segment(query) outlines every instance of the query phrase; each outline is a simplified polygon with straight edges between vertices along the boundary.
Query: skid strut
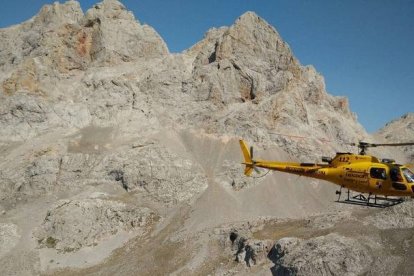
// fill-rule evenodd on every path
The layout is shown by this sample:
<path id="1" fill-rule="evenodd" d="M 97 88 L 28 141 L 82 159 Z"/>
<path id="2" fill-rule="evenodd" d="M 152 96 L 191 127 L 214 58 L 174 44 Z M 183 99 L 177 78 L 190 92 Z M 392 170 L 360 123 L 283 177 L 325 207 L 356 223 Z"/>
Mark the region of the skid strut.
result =
<path id="1" fill-rule="evenodd" d="M 370 207 L 383 208 L 394 206 L 402 203 L 405 200 L 402 198 L 393 198 L 368 194 L 366 197 L 364 194 L 360 193 L 351 196 L 351 193 L 349 189 L 347 189 L 347 195 L 345 199 L 341 201 L 341 197 L 342 191 L 343 186 L 341 186 L 340 190 L 335 192 L 338 196 L 338 198 L 336 202 L 348 204 L 366 206 Z"/>

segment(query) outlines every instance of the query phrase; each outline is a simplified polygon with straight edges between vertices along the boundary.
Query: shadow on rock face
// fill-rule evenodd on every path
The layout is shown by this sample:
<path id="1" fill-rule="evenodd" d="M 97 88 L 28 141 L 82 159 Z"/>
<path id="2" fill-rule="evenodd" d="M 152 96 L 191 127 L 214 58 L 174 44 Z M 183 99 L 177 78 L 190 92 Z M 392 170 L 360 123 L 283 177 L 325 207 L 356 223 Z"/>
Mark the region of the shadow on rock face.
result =
<path id="1" fill-rule="evenodd" d="M 275 245 L 269 252 L 267 256 L 268 259 L 273 262 L 274 266 L 270 268 L 272 275 L 277 276 L 294 275 L 298 274 L 296 270 L 292 268 L 288 268 L 281 265 L 280 260 L 285 254 L 285 253 L 282 249 L 279 244 L 275 244 Z"/>
<path id="2" fill-rule="evenodd" d="M 124 176 L 124 171 L 120 170 L 113 170 L 109 172 L 109 176 L 113 177 L 115 181 L 120 182 L 122 186 L 125 191 L 128 191 L 128 185 L 127 181 Z"/>

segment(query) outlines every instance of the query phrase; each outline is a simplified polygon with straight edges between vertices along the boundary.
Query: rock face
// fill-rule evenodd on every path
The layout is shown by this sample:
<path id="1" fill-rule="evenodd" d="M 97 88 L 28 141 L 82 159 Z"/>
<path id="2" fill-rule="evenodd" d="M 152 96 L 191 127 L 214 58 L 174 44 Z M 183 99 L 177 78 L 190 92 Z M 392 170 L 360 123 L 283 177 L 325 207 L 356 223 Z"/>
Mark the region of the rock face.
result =
<path id="1" fill-rule="evenodd" d="M 355 240 L 340 236 L 336 234 L 330 234 L 326 236 L 310 239 L 305 241 L 294 238 L 284 238 L 279 240 L 275 245 L 273 249 L 270 253 L 270 258 L 275 260 L 275 266 L 273 272 L 277 275 L 360 275 L 368 272 L 372 261 L 372 258 L 366 248 Z"/>
<path id="2" fill-rule="evenodd" d="M 96 245 L 102 240 L 116 234 L 120 231 L 133 231 L 137 233 L 141 236 L 146 234 L 147 230 L 157 219 L 154 213 L 147 208 L 132 207 L 119 202 L 99 199 L 86 199 L 84 200 L 65 200 L 57 202 L 55 206 L 48 212 L 43 222 L 34 234 L 38 241 L 40 247 L 54 248 L 60 252 L 72 252 L 84 247 L 90 247 Z"/>
<path id="3" fill-rule="evenodd" d="M 244 264 L 249 267 L 263 263 L 263 260 L 266 259 L 268 253 L 272 245 L 272 241 L 268 241 L 256 240 L 251 237 L 250 238 L 248 233 L 241 233 L 236 230 L 232 230 L 229 236 L 231 244 L 231 248 L 233 252 L 235 257 L 236 262 Z"/>
<path id="4" fill-rule="evenodd" d="M 341 146 L 335 143 L 366 136 L 362 128 L 356 121 L 349 109 L 347 99 L 333 96 L 326 93 L 323 77 L 311 66 L 301 66 L 286 43 L 282 40 L 276 30 L 254 13 L 248 12 L 236 20 L 235 24 L 228 28 L 213 29 L 208 32 L 203 40 L 184 53 L 194 58 L 192 80 L 185 83 L 184 92 L 191 93 L 199 101 L 206 101 L 214 104 L 208 108 L 215 112 L 204 115 L 199 121 L 204 121 L 209 132 L 228 133 L 240 136 L 251 136 L 255 141 L 269 143 L 276 142 L 287 147 L 292 154 L 299 155 L 305 151 L 308 158 L 313 153 L 309 148 L 323 151 L 326 146 L 322 145 L 319 138 L 335 141 L 332 146 L 336 148 Z M 293 146 L 286 145 L 286 136 L 278 135 L 284 133 L 294 135 L 293 129 L 297 128 L 316 139 L 301 147 L 297 141 L 291 141 Z M 201 117 L 199 112 L 196 117 Z"/>
<path id="5" fill-rule="evenodd" d="M 388 209 L 369 218 L 370 223 L 372 223 L 376 227 L 380 229 L 410 229 L 414 228 L 414 206 L 412 201 Z"/>
<path id="6" fill-rule="evenodd" d="M 18 242 L 20 237 L 19 230 L 15 224 L 9 223 L 0 223 L 0 258 L 1 258 L 14 248 Z"/>
<path id="7" fill-rule="evenodd" d="M 259 148 L 258 152 L 273 159 L 315 161 L 322 155 L 331 155 L 336 151 L 351 151 L 344 143 L 370 138 L 349 108 L 347 99 L 327 94 L 323 77 L 311 66 L 302 66 L 275 29 L 253 12 L 242 14 L 232 26 L 209 30 L 201 41 L 182 53 L 171 54 L 161 37 L 151 27 L 141 23 L 117 0 L 104 0 L 83 13 L 77 1 L 45 5 L 35 17 L 21 24 L 0 30 L 0 211 L 5 210 L 0 216 L 0 274 L 55 274 L 59 268 L 77 268 L 97 265 L 85 274 L 123 274 L 136 274 L 136 263 L 142 273 L 150 275 L 183 274 L 238 273 L 233 263 L 223 265 L 223 270 L 211 270 L 207 261 L 221 263 L 226 256 L 210 238 L 212 229 L 226 223 L 251 220 L 264 214 L 278 218 L 299 217 L 335 209 L 329 195 L 333 194 L 333 188 L 316 181 L 304 182 L 279 174 L 246 179 L 240 166 L 241 156 L 237 140 L 242 137 Z M 353 240 L 341 234 L 323 235 L 309 240 L 296 238 L 291 242 L 278 241 L 274 249 L 279 255 L 275 268 L 278 272 L 288 274 L 364 274 L 373 256 Z M 253 274 L 271 263 L 265 256 L 276 239 L 262 240 L 240 235 L 233 242 L 230 256 L 251 267 Z M 379 133 L 385 139 L 404 139 L 412 136 L 412 114 L 392 123 Z M 313 224 L 326 231 L 343 219 L 353 220 L 351 211 L 340 215 L 314 218 Z M 112 246 L 105 254 L 99 254 L 119 233 L 128 233 L 129 243 L 110 257 Z M 390 228 L 388 214 L 384 213 L 374 224 L 385 231 Z M 411 220 L 397 220 L 398 228 L 412 228 Z M 412 212 L 409 208 L 402 211 L 409 216 Z M 210 252 L 218 259 L 210 259 Z M 399 132 L 400 126 L 408 132 Z"/>
<path id="8" fill-rule="evenodd" d="M 125 62 L 138 61 L 143 62 L 168 57 L 168 50 L 164 42 L 151 27 L 139 24 L 119 1 L 107 0 L 91 8 L 84 16 L 78 2 L 71 1 L 61 4 L 45 5 L 38 15 L 23 24 L 0 30 L 2 40 L 0 62 L 1 101 L 5 103 L 1 108 L 2 140 L 25 140 L 51 128 L 76 126 L 81 128 L 97 122 L 93 120 L 108 119 L 108 115 L 117 115 L 119 111 L 133 108 L 133 102 L 140 99 L 134 93 L 130 83 L 124 87 L 122 81 L 115 81 L 117 73 L 109 78 L 103 77 L 91 78 L 84 75 L 91 68 L 99 68 L 103 66 L 114 66 Z M 101 109 L 111 106 L 118 109 L 116 114 L 95 114 Z M 112 95 L 99 93 L 104 89 Z M 89 109 L 88 101 L 93 104 Z M 117 94 L 114 99 L 110 96 Z M 6 126 L 13 125 L 13 129 Z M 92 90 L 97 90 L 92 95 Z"/>
<path id="9" fill-rule="evenodd" d="M 402 142 L 400 143 L 409 142 L 413 142 L 414 138 L 414 113 L 407 113 L 401 117 L 392 121 L 388 123 L 381 129 L 376 133 L 377 136 L 391 143 L 395 143 Z M 414 150 L 412 146 L 407 147 L 403 147 L 403 151 L 409 156 L 411 162 L 414 162 Z"/>
<path id="10" fill-rule="evenodd" d="M 98 64 L 105 64 L 109 65 L 117 63 L 142 59 L 150 59 L 164 57 L 168 55 L 168 50 L 166 45 L 157 33 L 150 27 L 146 25 L 141 25 L 135 19 L 132 13 L 128 11 L 121 3 L 115 0 L 106 0 L 101 3 L 96 5 L 87 12 L 82 22 L 86 28 L 92 28 L 91 38 L 86 35 L 80 40 L 85 41 L 85 47 L 81 48 L 81 52 L 89 53 Z M 90 51 L 86 45 L 91 40 Z"/>
<path id="11" fill-rule="evenodd" d="M 135 139 L 135 145 L 131 143 L 123 145 L 115 138 L 111 138 L 115 129 L 90 127 L 74 134 L 71 139 L 64 139 L 57 143 L 52 141 L 46 146 L 36 147 L 17 155 L 12 155 L 5 159 L 0 174 L 4 182 L 0 187 L 2 201 L 12 203 L 19 199 L 26 199 L 68 191 L 83 189 L 85 185 L 99 185 L 107 183 L 121 188 L 127 192 L 142 192 L 146 193 L 156 200 L 167 204 L 187 201 L 207 188 L 207 180 L 200 165 L 193 164 L 189 156 L 180 156 L 174 151 L 161 144 L 158 139 L 148 140 Z"/>

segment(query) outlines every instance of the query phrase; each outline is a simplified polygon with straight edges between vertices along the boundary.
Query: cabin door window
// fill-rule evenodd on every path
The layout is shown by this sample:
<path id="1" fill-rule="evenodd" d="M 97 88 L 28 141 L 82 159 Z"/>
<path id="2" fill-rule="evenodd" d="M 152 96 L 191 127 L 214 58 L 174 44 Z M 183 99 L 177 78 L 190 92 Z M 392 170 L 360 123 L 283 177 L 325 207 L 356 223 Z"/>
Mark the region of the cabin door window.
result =
<path id="1" fill-rule="evenodd" d="M 386 178 L 386 172 L 385 168 L 376 168 L 374 167 L 370 169 L 370 177 L 372 178 L 385 180 Z"/>

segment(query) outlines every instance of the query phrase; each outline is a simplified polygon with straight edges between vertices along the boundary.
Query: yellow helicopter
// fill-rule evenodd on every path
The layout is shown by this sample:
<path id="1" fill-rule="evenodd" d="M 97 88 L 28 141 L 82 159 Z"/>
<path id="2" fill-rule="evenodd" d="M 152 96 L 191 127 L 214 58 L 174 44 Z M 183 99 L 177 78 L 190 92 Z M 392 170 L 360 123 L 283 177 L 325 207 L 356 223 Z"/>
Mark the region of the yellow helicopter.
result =
<path id="1" fill-rule="evenodd" d="M 414 174 L 407 166 L 396 164 L 394 160 L 390 159 L 384 159 L 380 160 L 376 157 L 365 154 L 369 147 L 390 146 L 403 146 L 414 145 L 414 142 L 404 143 L 397 143 L 377 144 L 362 142 L 350 144 L 356 146 L 360 149 L 359 154 L 347 153 L 337 153 L 334 158 L 322 157 L 322 164 L 308 163 L 304 163 L 282 162 L 258 159 L 254 159 L 253 154 L 253 147 L 248 148 L 247 144 L 243 140 L 239 140 L 244 159 L 245 168 L 244 174 L 250 177 L 253 171 L 260 172 L 257 168 L 262 168 L 294 174 L 328 181 L 340 186 L 340 190 L 335 193 L 339 195 L 337 202 L 376 207 L 382 208 L 392 206 L 403 202 L 403 197 L 414 197 Z M 341 196 L 342 188 L 348 189 L 346 200 L 341 201 Z M 360 193 L 358 195 L 350 197 L 350 190 Z M 390 198 L 387 196 L 400 197 L 398 198 Z M 364 193 L 369 195 L 364 197 Z"/>

